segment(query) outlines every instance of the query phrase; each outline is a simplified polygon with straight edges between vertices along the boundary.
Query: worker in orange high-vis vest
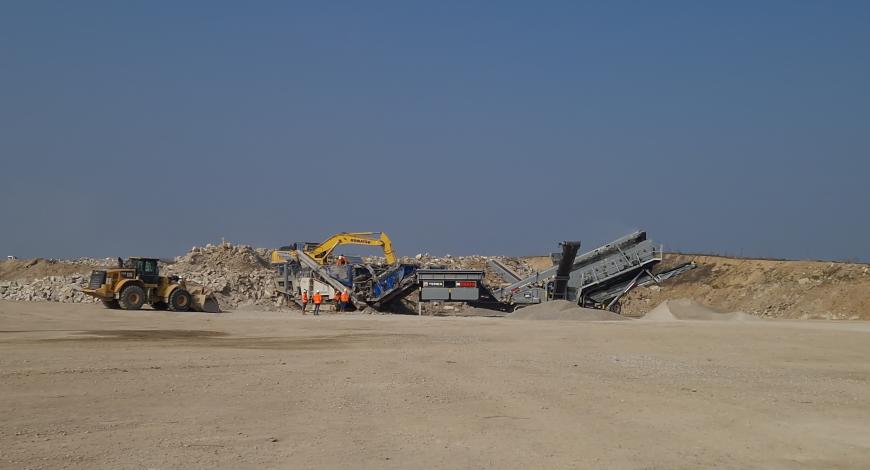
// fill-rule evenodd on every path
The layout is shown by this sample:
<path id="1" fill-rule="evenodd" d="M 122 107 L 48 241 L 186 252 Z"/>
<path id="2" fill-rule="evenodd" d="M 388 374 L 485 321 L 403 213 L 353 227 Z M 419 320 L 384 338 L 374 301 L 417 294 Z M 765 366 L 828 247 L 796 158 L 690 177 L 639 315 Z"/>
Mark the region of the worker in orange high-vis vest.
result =
<path id="1" fill-rule="evenodd" d="M 309 297 L 307 289 L 304 289 L 302 293 L 301 299 L 302 305 L 302 312 L 304 316 L 306 309 L 306 308 L 309 301 Z"/>
<path id="2" fill-rule="evenodd" d="M 333 296 L 331 300 L 332 300 L 334 304 L 334 308 L 336 312 L 340 311 L 340 293 L 337 289 L 333 291 Z"/>
<path id="3" fill-rule="evenodd" d="M 319 315 L 320 307 L 323 299 L 321 294 L 319 290 L 316 290 L 313 296 L 314 310 L 313 315 Z"/>
<path id="4" fill-rule="evenodd" d="M 349 297 L 349 293 L 347 289 L 344 289 L 342 293 L 340 295 L 340 311 L 344 312 L 345 310 L 349 309 L 349 303 L 350 299 Z"/>

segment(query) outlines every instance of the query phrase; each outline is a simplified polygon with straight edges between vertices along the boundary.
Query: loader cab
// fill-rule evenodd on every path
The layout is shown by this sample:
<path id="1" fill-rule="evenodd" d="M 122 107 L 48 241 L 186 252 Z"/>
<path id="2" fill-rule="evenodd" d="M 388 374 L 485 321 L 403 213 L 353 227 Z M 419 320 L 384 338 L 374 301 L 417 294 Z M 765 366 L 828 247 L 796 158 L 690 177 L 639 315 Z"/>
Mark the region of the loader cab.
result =
<path id="1" fill-rule="evenodd" d="M 159 274 L 158 259 L 152 258 L 140 258 L 130 258 L 130 262 L 135 270 L 136 276 L 146 284 L 159 284 Z"/>

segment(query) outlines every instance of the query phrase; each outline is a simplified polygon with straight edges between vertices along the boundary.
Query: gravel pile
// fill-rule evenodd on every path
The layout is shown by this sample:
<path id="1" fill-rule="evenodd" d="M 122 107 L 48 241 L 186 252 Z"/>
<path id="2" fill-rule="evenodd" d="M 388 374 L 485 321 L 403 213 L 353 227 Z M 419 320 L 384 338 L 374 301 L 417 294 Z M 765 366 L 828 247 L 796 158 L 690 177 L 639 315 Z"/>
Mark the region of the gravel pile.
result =
<path id="1" fill-rule="evenodd" d="M 563 300 L 556 300 L 522 308 L 506 316 L 507 319 L 524 320 L 562 320 L 585 321 L 624 321 L 629 319 L 618 314 L 604 310 L 578 307 L 575 303 Z"/>
<path id="2" fill-rule="evenodd" d="M 740 321 L 753 320 L 757 318 L 742 312 L 728 312 L 726 313 L 718 312 L 690 299 L 681 299 L 669 300 L 661 303 L 655 308 L 644 315 L 641 319 L 647 321 L 659 321 L 664 322 L 686 320 L 713 321 Z"/>

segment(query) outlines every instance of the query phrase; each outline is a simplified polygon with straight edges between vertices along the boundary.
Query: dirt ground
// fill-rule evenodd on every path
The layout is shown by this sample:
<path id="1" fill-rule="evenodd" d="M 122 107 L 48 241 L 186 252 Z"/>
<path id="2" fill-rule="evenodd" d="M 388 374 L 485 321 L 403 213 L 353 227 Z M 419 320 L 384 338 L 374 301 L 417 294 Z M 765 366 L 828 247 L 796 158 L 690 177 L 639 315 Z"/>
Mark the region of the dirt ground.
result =
<path id="1" fill-rule="evenodd" d="M 249 468 L 636 468 L 645 469 L 748 468 L 870 468 L 870 323 L 777 320 L 746 322 L 591 322 L 514 320 L 482 318 L 346 315 L 313 317 L 274 312 L 235 312 L 215 315 L 109 311 L 94 304 L 0 303 L 0 468 L 142 469 Z"/>

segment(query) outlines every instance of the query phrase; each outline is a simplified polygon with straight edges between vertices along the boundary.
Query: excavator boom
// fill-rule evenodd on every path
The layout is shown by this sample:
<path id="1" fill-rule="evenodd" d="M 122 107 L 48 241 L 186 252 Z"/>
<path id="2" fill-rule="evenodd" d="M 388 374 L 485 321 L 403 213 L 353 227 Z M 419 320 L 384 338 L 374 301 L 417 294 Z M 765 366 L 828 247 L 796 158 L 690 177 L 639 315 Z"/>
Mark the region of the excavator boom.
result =
<path id="1" fill-rule="evenodd" d="M 332 236 L 313 249 L 305 253 L 322 264 L 323 264 L 327 257 L 333 252 L 335 248 L 341 245 L 350 245 L 379 246 L 383 248 L 385 258 L 388 264 L 396 264 L 396 258 L 392 248 L 392 244 L 390 239 L 385 232 L 343 232 Z"/>

